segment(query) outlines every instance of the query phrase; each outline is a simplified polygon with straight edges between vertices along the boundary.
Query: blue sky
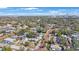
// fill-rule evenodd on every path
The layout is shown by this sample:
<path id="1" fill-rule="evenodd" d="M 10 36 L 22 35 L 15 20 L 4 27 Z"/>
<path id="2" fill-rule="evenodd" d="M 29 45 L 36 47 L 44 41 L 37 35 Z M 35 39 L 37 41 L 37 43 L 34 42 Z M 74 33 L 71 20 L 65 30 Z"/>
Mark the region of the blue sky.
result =
<path id="1" fill-rule="evenodd" d="M 79 15 L 79 8 L 77 7 L 6 7 L 4 8 L 0 8 L 0 14 L 1 16 L 10 15 L 21 15 L 32 16 L 36 15 L 34 16 L 39 15 Z"/>

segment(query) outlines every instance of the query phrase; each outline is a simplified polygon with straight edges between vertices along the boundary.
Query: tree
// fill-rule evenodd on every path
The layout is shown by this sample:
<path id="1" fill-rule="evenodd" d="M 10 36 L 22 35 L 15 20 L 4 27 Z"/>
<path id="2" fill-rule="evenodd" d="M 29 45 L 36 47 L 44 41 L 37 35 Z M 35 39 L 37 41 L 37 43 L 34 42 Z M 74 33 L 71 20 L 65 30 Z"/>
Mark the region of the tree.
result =
<path id="1" fill-rule="evenodd" d="M 2 51 L 11 51 L 13 50 L 9 47 L 11 46 L 4 46 L 2 49 Z"/>
<path id="2" fill-rule="evenodd" d="M 24 45 L 25 46 L 29 46 L 29 42 L 25 42 Z"/>
<path id="3" fill-rule="evenodd" d="M 34 32 L 30 31 L 29 31 L 27 35 L 28 38 L 34 38 L 36 34 Z"/>
<path id="4" fill-rule="evenodd" d="M 37 30 L 38 33 L 40 33 L 44 31 L 42 27 L 38 27 Z"/>
<path id="5" fill-rule="evenodd" d="M 25 32 L 27 32 L 23 29 L 20 30 L 15 34 L 20 35 L 24 35 Z"/>

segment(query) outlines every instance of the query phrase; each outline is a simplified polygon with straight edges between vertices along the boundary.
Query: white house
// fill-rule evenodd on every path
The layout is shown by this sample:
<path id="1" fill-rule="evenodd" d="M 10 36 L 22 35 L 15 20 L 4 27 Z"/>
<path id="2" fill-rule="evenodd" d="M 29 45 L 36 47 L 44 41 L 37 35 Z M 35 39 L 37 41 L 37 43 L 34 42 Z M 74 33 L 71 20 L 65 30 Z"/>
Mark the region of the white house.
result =
<path id="1" fill-rule="evenodd" d="M 20 50 L 20 46 L 13 45 L 9 46 L 13 49 L 11 50 L 17 51 L 15 50 Z"/>
<path id="2" fill-rule="evenodd" d="M 71 35 L 73 36 L 71 37 L 77 38 L 75 39 L 79 40 L 79 33 L 75 33 Z"/>
<path id="3" fill-rule="evenodd" d="M 4 41 L 8 43 L 8 42 L 12 42 L 16 39 L 10 38 L 5 38 Z"/>

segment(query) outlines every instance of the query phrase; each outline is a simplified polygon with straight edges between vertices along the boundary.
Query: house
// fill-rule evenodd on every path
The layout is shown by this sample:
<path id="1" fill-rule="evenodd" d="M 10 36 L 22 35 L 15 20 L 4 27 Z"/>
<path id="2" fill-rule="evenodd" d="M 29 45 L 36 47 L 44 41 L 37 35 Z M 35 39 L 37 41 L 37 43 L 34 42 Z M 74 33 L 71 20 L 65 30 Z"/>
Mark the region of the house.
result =
<path id="1" fill-rule="evenodd" d="M 37 32 L 37 31 L 36 27 L 32 28 L 31 27 L 31 31 L 36 32 Z"/>
<path id="2" fill-rule="evenodd" d="M 51 28 L 55 27 L 57 25 L 55 24 L 48 24 L 48 27 Z"/>
<path id="3" fill-rule="evenodd" d="M 28 28 L 28 26 L 26 25 L 24 25 L 23 28 L 24 29 Z"/>
<path id="4" fill-rule="evenodd" d="M 4 41 L 6 43 L 10 43 L 14 42 L 15 39 L 11 38 L 5 38 Z"/>
<path id="5" fill-rule="evenodd" d="M 12 24 L 8 24 L 5 26 L 9 27 L 12 27 Z"/>
<path id="6" fill-rule="evenodd" d="M 43 33 L 39 33 L 39 35 L 37 37 L 38 40 L 43 38 L 44 34 Z"/>
<path id="7" fill-rule="evenodd" d="M 72 34 L 72 37 L 75 39 L 79 40 L 79 33 L 76 33 Z"/>
<path id="8" fill-rule="evenodd" d="M 0 51 L 2 51 L 2 47 L 0 47 Z"/>
<path id="9" fill-rule="evenodd" d="M 20 46 L 12 45 L 10 46 L 13 51 L 19 51 L 20 50 Z"/>
<path id="10" fill-rule="evenodd" d="M 59 45 L 55 44 L 56 45 L 52 44 L 50 45 L 52 46 L 50 46 L 53 51 L 61 51 L 61 47 Z"/>
<path id="11" fill-rule="evenodd" d="M 2 32 L 0 35 L 0 40 L 3 40 L 5 37 Z"/>
<path id="12" fill-rule="evenodd" d="M 14 27 L 11 26 L 13 25 L 6 25 L 2 27 L 2 30 L 6 32 L 4 33 L 10 33 L 16 30 L 16 28 Z"/>
<path id="13" fill-rule="evenodd" d="M 1 38 L 3 35 L 3 33 L 1 33 L 0 36 Z"/>
<path id="14" fill-rule="evenodd" d="M 0 43 L 0 51 L 2 51 L 2 48 L 7 44 L 1 43 Z"/>
<path id="15" fill-rule="evenodd" d="M 34 41 L 38 41 L 40 39 L 36 38 L 28 38 L 26 37 L 24 41 L 32 41 L 30 40 Z"/>
<path id="16" fill-rule="evenodd" d="M 16 35 L 12 35 L 14 36 L 11 36 L 11 38 L 15 39 L 19 36 Z"/>
<path id="17" fill-rule="evenodd" d="M 19 25 L 17 25 L 17 29 L 23 29 L 23 27 Z"/>

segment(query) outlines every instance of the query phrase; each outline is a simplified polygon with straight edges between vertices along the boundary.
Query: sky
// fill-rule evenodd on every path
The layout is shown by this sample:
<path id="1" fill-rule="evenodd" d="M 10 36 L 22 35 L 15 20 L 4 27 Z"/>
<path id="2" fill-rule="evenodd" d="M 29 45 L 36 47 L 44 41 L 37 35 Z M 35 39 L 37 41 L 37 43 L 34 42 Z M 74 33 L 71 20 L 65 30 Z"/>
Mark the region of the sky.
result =
<path id="1" fill-rule="evenodd" d="M 46 15 L 44 16 L 49 15 L 79 15 L 79 7 L 4 7 L 2 8 L 1 6 L 0 11 L 0 16 L 13 15 L 17 15 L 17 16 L 21 15 L 26 16 L 35 16 L 39 15 L 43 16 Z"/>
<path id="2" fill-rule="evenodd" d="M 48 6 L 53 7 L 79 7 L 79 0 L 0 0 L 0 7 L 16 7 L 14 6 L 19 7 L 50 7 Z"/>

